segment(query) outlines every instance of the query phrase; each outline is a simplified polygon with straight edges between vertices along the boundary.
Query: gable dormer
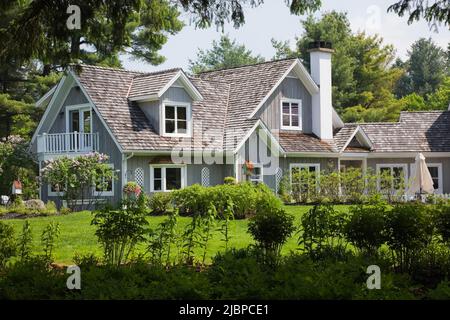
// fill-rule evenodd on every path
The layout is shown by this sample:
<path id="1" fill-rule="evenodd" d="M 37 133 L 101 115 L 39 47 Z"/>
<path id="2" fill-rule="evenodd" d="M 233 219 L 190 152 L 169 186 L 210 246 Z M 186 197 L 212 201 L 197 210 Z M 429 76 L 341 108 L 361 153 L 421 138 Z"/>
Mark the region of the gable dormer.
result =
<path id="1" fill-rule="evenodd" d="M 191 137 L 193 125 L 192 108 L 193 102 L 202 100 L 203 98 L 201 94 L 181 69 L 172 69 L 166 71 L 141 75 L 134 78 L 130 88 L 128 98 L 132 103 L 136 103 L 142 110 L 157 133 L 162 136 L 175 137 Z"/>

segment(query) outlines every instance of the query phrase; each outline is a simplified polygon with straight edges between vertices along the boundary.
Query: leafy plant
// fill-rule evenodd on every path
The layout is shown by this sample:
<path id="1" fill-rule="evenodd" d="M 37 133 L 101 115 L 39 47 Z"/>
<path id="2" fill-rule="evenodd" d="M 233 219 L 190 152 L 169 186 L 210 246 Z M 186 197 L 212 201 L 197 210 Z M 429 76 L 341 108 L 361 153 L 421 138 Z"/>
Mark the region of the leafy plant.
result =
<path id="1" fill-rule="evenodd" d="M 224 180 L 224 184 L 234 185 L 238 183 L 237 182 L 236 178 L 229 176 L 230 177 L 225 177 Z"/>
<path id="2" fill-rule="evenodd" d="M 257 212 L 254 217 L 251 218 L 248 225 L 248 231 L 268 258 L 272 257 L 276 258 L 279 256 L 282 246 L 295 230 L 294 223 L 294 217 L 286 213 L 286 211 L 281 208 L 279 200 L 268 199 L 268 201 L 259 201 L 257 208 Z"/>
<path id="3" fill-rule="evenodd" d="M 392 256 L 394 261 L 401 271 L 409 270 L 413 261 L 424 247 L 430 244 L 432 240 L 434 227 L 429 213 L 426 206 L 420 203 L 406 203 L 404 204 L 398 204 L 390 211 L 386 214 L 386 226 L 387 244 L 391 250 Z"/>
<path id="4" fill-rule="evenodd" d="M 16 241 L 14 237 L 14 231 L 13 227 L 0 221 L 0 269 L 4 268 L 8 260 L 16 254 L 17 250 L 17 245 Z"/>
<path id="5" fill-rule="evenodd" d="M 352 243 L 356 247 L 363 253 L 369 256 L 376 256 L 378 250 L 385 241 L 386 240 L 385 229 L 385 222 L 386 206 L 382 202 L 377 205 L 358 205 L 350 208 L 350 219 L 345 226 L 345 235 L 348 241 Z"/>
<path id="6" fill-rule="evenodd" d="M 55 246 L 55 243 L 60 234 L 60 224 L 53 221 L 51 221 L 44 229 L 41 235 L 41 242 L 43 246 L 44 253 L 44 257 L 50 262 L 52 258 L 52 254 Z"/>
<path id="7" fill-rule="evenodd" d="M 125 262 L 135 247 L 138 243 L 144 241 L 144 236 L 147 232 L 147 228 L 148 222 L 145 217 L 146 213 L 145 198 L 142 193 L 137 199 L 128 199 L 123 201 L 119 209 L 115 210 L 106 207 L 101 210 L 94 212 L 94 217 L 91 223 L 97 227 L 95 234 L 103 247 L 105 260 L 109 265 L 118 266 Z"/>
<path id="8" fill-rule="evenodd" d="M 32 232 L 30 224 L 28 220 L 25 220 L 25 221 L 22 228 L 22 232 L 17 242 L 19 255 L 21 261 L 27 260 L 31 255 L 32 249 Z"/>
<path id="9" fill-rule="evenodd" d="M 208 208 L 207 214 L 202 216 L 200 221 L 201 231 L 201 241 L 200 246 L 201 246 L 203 250 L 202 262 L 203 266 L 205 263 L 208 245 L 210 239 L 211 239 L 214 228 L 216 221 L 217 215 L 217 211 L 214 205 L 212 204 L 211 204 L 209 210 Z"/>
<path id="10" fill-rule="evenodd" d="M 164 192 L 158 192 L 154 194 L 149 198 L 148 202 L 148 206 L 150 210 L 152 215 L 160 215 L 167 214 L 172 207 L 172 195 L 169 191 L 168 193 Z"/>
<path id="11" fill-rule="evenodd" d="M 301 224 L 299 241 L 299 245 L 303 245 L 303 250 L 309 255 L 316 258 L 321 256 L 331 248 L 339 256 L 343 256 L 345 253 L 347 245 L 344 232 L 348 219 L 347 213 L 336 211 L 332 205 L 328 204 L 323 204 L 321 205 L 316 205 L 301 217 Z"/>
<path id="12" fill-rule="evenodd" d="M 224 238 L 220 240 L 225 243 L 225 251 L 229 250 L 228 249 L 228 245 L 231 238 L 230 234 L 229 233 L 229 227 L 230 221 L 234 219 L 233 207 L 233 203 L 232 200 L 228 200 L 226 206 L 226 207 L 223 213 L 223 219 L 221 227 L 220 226 L 220 231 Z"/>

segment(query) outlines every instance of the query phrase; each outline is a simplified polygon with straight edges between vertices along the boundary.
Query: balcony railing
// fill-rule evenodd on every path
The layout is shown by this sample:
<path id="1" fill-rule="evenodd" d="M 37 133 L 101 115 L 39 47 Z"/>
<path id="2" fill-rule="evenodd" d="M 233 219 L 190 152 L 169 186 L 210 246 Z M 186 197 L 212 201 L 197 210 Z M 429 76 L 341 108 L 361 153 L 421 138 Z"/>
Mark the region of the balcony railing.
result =
<path id="1" fill-rule="evenodd" d="M 87 152 L 98 151 L 98 141 L 99 143 L 98 133 L 88 133 L 73 132 L 69 133 L 43 134 L 38 136 L 37 153 L 48 153 L 55 154 L 75 152 Z"/>

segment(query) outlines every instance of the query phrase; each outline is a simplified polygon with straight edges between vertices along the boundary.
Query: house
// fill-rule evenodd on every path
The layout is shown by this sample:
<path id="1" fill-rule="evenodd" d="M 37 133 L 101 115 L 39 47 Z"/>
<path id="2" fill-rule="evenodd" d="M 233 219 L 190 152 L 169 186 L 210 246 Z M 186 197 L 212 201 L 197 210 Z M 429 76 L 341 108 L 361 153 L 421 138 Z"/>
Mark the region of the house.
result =
<path id="1" fill-rule="evenodd" d="M 418 152 L 425 154 L 437 193 L 450 193 L 450 111 L 403 112 L 396 123 L 345 124 L 332 107 L 331 58 L 333 51 L 328 43 L 313 42 L 310 49 L 311 69 L 310 74 L 298 59 L 286 59 L 215 71 L 206 72 L 191 77 L 181 69 L 172 69 L 158 72 L 144 73 L 84 65 L 69 70 L 56 87 L 38 101 L 38 105 L 48 105 L 32 140 L 31 151 L 37 156 L 41 169 L 46 160 L 66 155 L 71 156 L 95 151 L 110 155 L 110 164 L 120 177 L 100 195 L 109 202 L 117 202 L 122 196 L 122 188 L 127 181 L 135 181 L 148 193 L 173 190 L 197 183 L 208 186 L 222 183 L 225 177 L 232 176 L 239 180 L 261 181 L 277 191 L 281 177 L 301 168 L 318 173 L 322 170 L 341 170 L 347 167 L 371 168 L 378 172 L 384 172 L 407 179 L 413 169 L 414 159 Z M 43 186 L 40 191 L 42 200 L 54 200 L 56 193 L 51 186 Z M 246 175 L 246 161 L 251 161 L 254 168 L 250 175 Z"/>

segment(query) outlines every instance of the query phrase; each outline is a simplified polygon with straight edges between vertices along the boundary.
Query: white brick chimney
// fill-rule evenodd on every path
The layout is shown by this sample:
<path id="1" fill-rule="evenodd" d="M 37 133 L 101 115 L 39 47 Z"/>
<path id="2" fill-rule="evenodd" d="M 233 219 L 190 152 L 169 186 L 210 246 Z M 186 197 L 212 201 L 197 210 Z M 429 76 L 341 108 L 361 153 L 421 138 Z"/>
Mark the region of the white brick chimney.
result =
<path id="1" fill-rule="evenodd" d="M 311 76 L 320 88 L 319 93 L 312 95 L 312 132 L 322 140 L 329 140 L 333 139 L 332 114 L 332 89 L 331 58 L 334 51 L 329 42 L 317 41 L 310 43 L 309 47 L 310 57 Z"/>

